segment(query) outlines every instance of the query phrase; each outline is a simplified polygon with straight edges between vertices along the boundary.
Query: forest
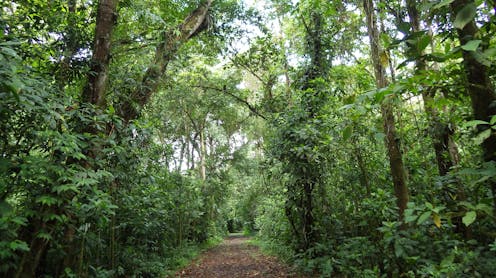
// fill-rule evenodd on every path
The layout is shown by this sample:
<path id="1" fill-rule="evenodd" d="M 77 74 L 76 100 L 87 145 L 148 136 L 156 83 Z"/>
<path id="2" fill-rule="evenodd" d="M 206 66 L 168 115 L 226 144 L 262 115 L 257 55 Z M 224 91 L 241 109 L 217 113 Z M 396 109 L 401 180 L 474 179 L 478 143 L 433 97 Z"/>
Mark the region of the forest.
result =
<path id="1" fill-rule="evenodd" d="M 0 277 L 168 277 L 190 262 L 200 250 L 219 243 L 229 232 L 241 232 L 253 236 L 260 247 L 308 277 L 495 277 L 496 266 L 496 0 L 341 0 L 243 0 L 0 0 Z"/>

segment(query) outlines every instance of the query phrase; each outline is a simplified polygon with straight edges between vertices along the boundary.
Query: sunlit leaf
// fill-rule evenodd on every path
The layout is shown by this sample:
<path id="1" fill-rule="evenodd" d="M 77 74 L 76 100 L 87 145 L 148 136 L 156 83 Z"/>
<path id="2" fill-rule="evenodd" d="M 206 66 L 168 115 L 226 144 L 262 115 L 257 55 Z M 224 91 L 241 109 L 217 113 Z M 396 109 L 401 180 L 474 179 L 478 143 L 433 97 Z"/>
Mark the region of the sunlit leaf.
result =
<path id="1" fill-rule="evenodd" d="M 420 53 L 429 45 L 431 41 L 431 37 L 428 35 L 424 35 L 418 40 L 417 45 L 417 49 L 418 53 Z"/>
<path id="2" fill-rule="evenodd" d="M 490 121 L 490 125 L 492 125 L 496 124 L 496 115 L 495 115 L 493 116 L 492 116 Z"/>
<path id="3" fill-rule="evenodd" d="M 465 45 L 461 46 L 462 49 L 468 51 L 476 51 L 482 41 L 480 40 L 472 40 L 468 42 Z"/>
<path id="4" fill-rule="evenodd" d="M 440 2 L 432 7 L 432 9 L 438 9 L 448 5 L 452 3 L 453 2 L 455 1 L 453 0 L 444 0 Z"/>
<path id="5" fill-rule="evenodd" d="M 433 209 L 433 205 L 429 202 L 425 202 L 425 205 L 427 208 L 432 210 Z"/>
<path id="6" fill-rule="evenodd" d="M 435 213 L 431 216 L 433 217 L 433 221 L 436 226 L 436 227 L 440 228 L 441 226 L 441 220 L 440 216 L 436 213 Z"/>
<path id="7" fill-rule="evenodd" d="M 478 134 L 474 139 L 474 140 L 478 145 L 482 144 L 485 140 L 491 136 L 492 130 L 490 129 L 486 129 Z"/>
<path id="8" fill-rule="evenodd" d="M 474 211 L 468 211 L 462 219 L 463 225 L 464 223 L 467 227 L 468 226 L 473 223 L 476 219 L 476 212 Z"/>

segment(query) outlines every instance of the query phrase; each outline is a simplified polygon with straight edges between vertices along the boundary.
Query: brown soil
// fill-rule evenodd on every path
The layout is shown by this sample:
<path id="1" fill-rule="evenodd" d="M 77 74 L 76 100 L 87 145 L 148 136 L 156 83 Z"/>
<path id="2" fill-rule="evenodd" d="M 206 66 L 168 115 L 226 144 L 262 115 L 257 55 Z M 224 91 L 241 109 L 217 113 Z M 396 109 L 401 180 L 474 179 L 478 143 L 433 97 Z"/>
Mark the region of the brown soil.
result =
<path id="1" fill-rule="evenodd" d="M 240 236 L 230 236 L 221 244 L 203 253 L 198 260 L 186 268 L 176 273 L 175 277 L 218 278 L 224 277 L 228 278 L 245 277 L 267 277 L 271 278 L 288 277 L 303 277 L 296 274 L 287 266 L 277 261 L 276 258 L 267 256 L 260 253 L 258 247 L 251 245 L 247 243 L 248 238 Z"/>

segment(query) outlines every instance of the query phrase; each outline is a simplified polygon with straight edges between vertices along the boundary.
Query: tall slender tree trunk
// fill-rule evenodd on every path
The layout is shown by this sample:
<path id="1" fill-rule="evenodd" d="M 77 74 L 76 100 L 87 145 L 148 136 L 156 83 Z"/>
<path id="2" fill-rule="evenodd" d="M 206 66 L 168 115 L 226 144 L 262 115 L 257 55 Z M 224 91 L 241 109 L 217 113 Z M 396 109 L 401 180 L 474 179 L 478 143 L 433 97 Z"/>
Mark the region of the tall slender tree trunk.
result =
<path id="1" fill-rule="evenodd" d="M 202 181 L 205 181 L 206 179 L 206 149 L 205 134 L 205 130 L 202 126 L 202 130 L 199 132 L 200 146 L 199 150 L 200 162 L 200 177 Z"/>
<path id="2" fill-rule="evenodd" d="M 366 189 L 366 197 L 370 197 L 371 193 L 370 182 L 368 177 L 368 173 L 365 161 L 364 162 L 362 151 L 356 139 L 354 137 L 352 140 L 354 146 L 353 146 L 352 150 L 355 156 L 358 166 L 360 170 L 360 185 Z"/>
<path id="3" fill-rule="evenodd" d="M 409 194 L 406 179 L 406 175 L 399 143 L 400 139 L 397 134 L 395 124 L 395 120 L 393 108 L 393 100 L 394 96 L 388 96 L 381 105 L 381 111 L 383 119 L 384 129 L 386 136 L 386 145 L 388 153 L 390 168 L 394 186 L 394 190 L 397 200 L 397 204 L 399 211 L 399 220 L 402 221 L 409 197 Z M 388 84 L 385 67 L 381 62 L 380 57 L 380 53 L 379 34 L 374 9 L 374 5 L 372 0 L 364 0 L 363 4 L 366 16 L 368 34 L 370 42 L 372 60 L 373 64 L 377 88 L 385 88 Z"/>
<path id="4" fill-rule="evenodd" d="M 476 58 L 473 52 L 462 50 L 464 70 L 466 81 L 466 89 L 470 97 L 474 116 L 475 119 L 489 122 L 491 117 L 496 114 L 496 94 L 494 90 L 494 86 L 490 79 L 488 67 L 480 63 Z M 457 29 L 459 41 L 463 45 L 472 40 L 479 38 L 479 30 L 473 18 L 461 29 Z M 482 142 L 483 155 L 484 161 L 496 161 L 496 133 L 492 131 L 487 139 Z M 453 19 L 462 9 L 468 5 L 476 5 L 474 1 L 468 0 L 456 0 L 451 3 L 452 14 L 453 12 Z M 493 197 L 493 209 L 496 214 L 496 181 L 489 181 Z M 480 125 L 478 127 L 479 133 L 491 127 Z"/>

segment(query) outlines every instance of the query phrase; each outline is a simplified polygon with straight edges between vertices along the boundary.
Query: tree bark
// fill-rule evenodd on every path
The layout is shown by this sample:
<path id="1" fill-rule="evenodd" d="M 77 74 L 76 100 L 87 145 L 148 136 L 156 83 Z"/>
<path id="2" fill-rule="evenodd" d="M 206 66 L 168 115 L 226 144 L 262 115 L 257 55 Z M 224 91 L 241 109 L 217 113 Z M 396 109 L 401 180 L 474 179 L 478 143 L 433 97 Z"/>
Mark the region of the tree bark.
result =
<path id="1" fill-rule="evenodd" d="M 475 119 L 489 122 L 491 117 L 496 114 L 496 94 L 494 91 L 494 86 L 491 81 L 489 74 L 488 67 L 480 63 L 475 57 L 472 52 L 468 51 L 462 50 L 465 79 L 466 77 L 466 88 L 471 100 L 472 108 Z M 457 29 L 458 36 L 461 46 L 479 37 L 479 30 L 473 18 L 472 20 L 461 29 Z M 483 155 L 484 161 L 496 161 L 496 133 L 492 131 L 490 136 L 482 142 Z M 455 0 L 450 4 L 454 18 L 460 10 L 470 4 L 475 5 L 474 1 L 466 0 Z M 490 181 L 490 187 L 492 192 L 494 212 L 496 213 L 496 181 Z M 489 128 L 489 126 L 478 125 L 478 131 L 481 132 Z"/>
<path id="2" fill-rule="evenodd" d="M 395 118 L 393 112 L 393 96 L 388 96 L 381 105 L 381 110 L 386 138 L 385 140 L 390 164 L 390 169 L 393 181 L 395 195 L 397 199 L 397 204 L 399 211 L 399 220 L 403 222 L 404 211 L 407 205 L 409 197 L 408 189 L 406 179 L 406 174 L 403 163 L 402 154 L 400 149 L 399 140 L 395 126 Z M 388 85 L 385 68 L 380 59 L 380 55 L 379 34 L 374 9 L 374 5 L 372 0 L 364 0 L 363 4 L 366 16 L 368 34 L 371 48 L 371 53 L 377 88 L 383 88 Z"/>
<path id="3" fill-rule="evenodd" d="M 102 107 L 105 103 L 105 95 L 108 78 L 108 70 L 110 61 L 111 43 L 111 37 L 117 18 L 117 8 L 118 0 L 101 0 L 98 7 L 96 22 L 95 37 L 90 71 L 88 73 L 88 82 L 83 92 L 82 98 L 83 102 L 93 104 Z"/>

